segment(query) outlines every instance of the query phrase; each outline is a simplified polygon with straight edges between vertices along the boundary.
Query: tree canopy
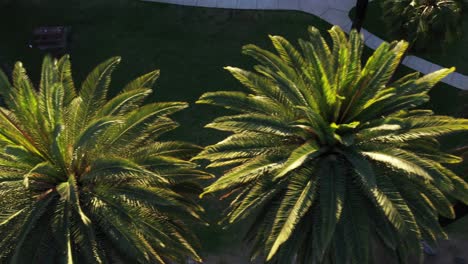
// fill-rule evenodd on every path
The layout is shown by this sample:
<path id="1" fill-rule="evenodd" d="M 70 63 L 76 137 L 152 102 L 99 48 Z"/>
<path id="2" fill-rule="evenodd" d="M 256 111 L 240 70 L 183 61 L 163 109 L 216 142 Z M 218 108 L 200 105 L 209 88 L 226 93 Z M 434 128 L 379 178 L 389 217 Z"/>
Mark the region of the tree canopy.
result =
<path id="1" fill-rule="evenodd" d="M 153 82 L 160 76 L 158 70 L 145 74 L 126 85 L 118 95 L 108 100 L 107 93 L 113 71 L 121 58 L 112 58 L 99 65 L 87 76 L 80 89 L 76 89 L 72 77 L 69 57 L 65 56 L 58 61 L 46 56 L 43 62 L 41 80 L 36 91 L 20 61 L 15 66 L 11 85 L 4 74 L 0 74 L 0 92 L 8 106 L 0 109 L 0 192 L 2 198 L 0 204 L 0 262 L 23 263 L 162 263 L 169 260 L 183 262 L 187 257 L 200 261 L 197 251 L 198 243 L 185 223 L 198 221 L 202 208 L 190 198 L 200 191 L 198 180 L 212 177 L 186 160 L 199 151 L 199 147 L 188 143 L 172 141 L 157 141 L 160 135 L 177 127 L 177 123 L 168 116 L 187 107 L 186 102 L 162 102 L 143 104 L 144 100 L 152 91 Z"/>
<path id="2" fill-rule="evenodd" d="M 405 263 L 409 256 L 422 257 L 422 241 L 432 244 L 446 235 L 438 222 L 438 215 L 454 218 L 451 198 L 468 203 L 468 183 L 447 168 L 447 164 L 459 163 L 461 158 L 441 151 L 437 137 L 451 133 L 468 130 L 468 120 L 436 115 L 431 110 L 417 109 L 429 100 L 428 90 L 455 69 L 443 69 L 421 77 L 416 72 L 396 80 L 392 78 L 408 45 L 403 41 L 381 44 L 366 61 L 362 63 L 363 37 L 353 30 L 348 38 L 340 28 L 335 26 L 329 31 L 332 43 L 328 44 L 315 27 L 309 27 L 310 40 L 299 40 L 299 50 L 281 36 L 270 36 L 276 53 L 251 45 L 244 46 L 243 52 L 258 61 L 253 71 L 232 67 L 225 67 L 245 88 L 245 92 L 224 91 L 204 93 L 197 103 L 216 105 L 232 110 L 233 114 L 216 118 L 206 127 L 233 133 L 221 141 L 208 147 L 195 158 L 210 160 L 209 167 L 224 167 L 224 174 L 206 189 L 203 194 L 220 193 L 232 199 L 223 223 L 229 224 L 243 220 L 251 225 L 247 236 L 253 248 L 251 256 L 265 258 L 268 263 L 371 263 L 372 244 L 385 248 L 388 256 Z"/>

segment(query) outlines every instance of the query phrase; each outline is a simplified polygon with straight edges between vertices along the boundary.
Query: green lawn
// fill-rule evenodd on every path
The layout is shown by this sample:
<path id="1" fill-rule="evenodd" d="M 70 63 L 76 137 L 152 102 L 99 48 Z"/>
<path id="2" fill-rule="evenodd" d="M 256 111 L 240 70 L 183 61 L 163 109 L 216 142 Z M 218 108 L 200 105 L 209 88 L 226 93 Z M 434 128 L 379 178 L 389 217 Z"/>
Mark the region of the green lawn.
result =
<path id="1" fill-rule="evenodd" d="M 150 100 L 155 101 L 181 100 L 190 102 L 193 106 L 175 117 L 182 125 L 168 137 L 186 140 L 202 145 L 213 143 L 221 138 L 223 134 L 201 127 L 223 111 L 218 108 L 193 105 L 194 101 L 204 92 L 218 90 L 234 90 L 242 88 L 222 67 L 228 65 L 251 68 L 254 62 L 239 52 L 244 44 L 253 43 L 263 47 L 271 48 L 267 34 L 280 34 L 291 40 L 307 37 L 306 30 L 307 25 L 313 25 L 323 30 L 329 29 L 329 24 L 311 15 L 299 12 L 279 11 L 239 11 L 186 7 L 126 0 L 115 1 L 103 0 L 86 3 L 76 0 L 70 0 L 65 3 L 55 0 L 43 1 L 43 7 L 25 8 L 18 4 L 0 9 L 0 60 L 11 62 L 21 59 L 30 71 L 33 81 L 38 81 L 42 52 L 27 47 L 33 28 L 44 25 L 67 25 L 72 27 L 72 42 L 70 50 L 76 80 L 80 83 L 91 67 L 111 56 L 120 55 L 123 59 L 122 64 L 115 73 L 112 86 L 112 93 L 117 93 L 125 81 L 156 68 L 161 69 L 161 77 Z M 194 227 L 201 237 L 206 252 L 215 252 L 239 244 L 241 226 L 237 226 L 226 232 L 218 228 L 209 229 L 198 227 Z M 439 113 L 448 114 L 458 114 L 462 100 L 458 95 L 459 90 L 442 84 L 433 91 L 434 98 L 429 105 Z M 207 216 L 213 223 L 223 208 L 218 203 L 212 203 L 208 199 L 203 201 L 209 209 Z M 400 74 L 410 72 L 408 68 L 401 68 Z"/>
<path id="2" fill-rule="evenodd" d="M 451 235 L 463 238 L 468 238 L 468 215 L 464 217 L 447 226 L 445 229 L 446 232 Z"/>
<path id="3" fill-rule="evenodd" d="M 117 92 L 124 82 L 142 73 L 157 68 L 161 69 L 161 78 L 158 80 L 152 100 L 181 100 L 193 103 L 203 92 L 222 89 L 239 89 L 240 85 L 223 70 L 223 66 L 232 65 L 246 67 L 251 67 L 252 61 L 247 57 L 240 54 L 241 48 L 244 44 L 253 43 L 270 48 L 268 34 L 280 34 L 292 39 L 306 36 L 306 25 L 313 25 L 326 29 L 330 26 L 321 20 L 307 14 L 298 12 L 267 12 L 237 11 L 183 7 L 171 5 L 130 1 L 126 4 L 122 2 L 105 8 L 98 4 L 91 6 L 74 5 L 50 8 L 1 8 L 0 13 L 0 33 L 2 37 L 0 44 L 0 57 L 9 61 L 22 60 L 32 75 L 37 80 L 42 53 L 27 47 L 33 28 L 43 25 L 68 25 L 72 27 L 72 42 L 70 51 L 76 79 L 81 81 L 91 67 L 111 56 L 121 55 L 123 59 L 122 64 L 114 76 L 113 91 Z M 201 129 L 202 125 L 209 121 L 219 109 L 213 109 L 206 106 L 194 106 L 192 110 L 184 112 L 177 118 L 183 125 L 176 135 L 202 145 L 218 140 L 209 130 Z"/>
<path id="4" fill-rule="evenodd" d="M 455 66 L 457 68 L 457 72 L 468 75 L 468 53 L 467 49 L 468 45 L 468 15 L 466 10 L 463 19 L 461 37 L 454 42 L 448 45 L 442 50 L 434 48 L 431 48 L 425 52 L 421 52 L 414 54 L 437 64 L 447 67 Z M 381 7 L 380 0 L 376 0 L 369 3 L 365 21 L 363 27 L 370 32 L 383 39 L 389 41 L 397 38 L 389 33 L 387 26 L 382 18 L 383 11 Z M 350 17 L 354 17 L 354 8 L 350 13 Z"/>

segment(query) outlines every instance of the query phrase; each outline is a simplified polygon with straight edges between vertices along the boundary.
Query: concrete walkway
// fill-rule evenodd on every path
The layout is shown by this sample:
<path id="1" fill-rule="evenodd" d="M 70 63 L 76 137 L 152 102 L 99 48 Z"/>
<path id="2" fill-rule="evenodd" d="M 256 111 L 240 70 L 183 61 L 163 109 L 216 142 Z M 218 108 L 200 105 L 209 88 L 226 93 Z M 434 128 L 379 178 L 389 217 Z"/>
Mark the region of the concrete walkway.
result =
<path id="1" fill-rule="evenodd" d="M 191 6 L 239 9 L 277 10 L 292 10 L 303 11 L 318 16 L 331 24 L 340 26 L 346 33 L 350 31 L 352 22 L 348 15 L 349 11 L 355 6 L 356 0 L 143 0 L 146 1 L 168 3 Z M 407 56 L 403 61 L 403 65 L 425 74 L 435 71 L 443 67 L 418 57 L 414 56 Z M 452 73 L 441 81 L 459 89 L 468 90 L 468 77 L 459 73 Z M 375 49 L 384 41 L 363 28 L 362 32 L 364 36 L 366 46 Z"/>

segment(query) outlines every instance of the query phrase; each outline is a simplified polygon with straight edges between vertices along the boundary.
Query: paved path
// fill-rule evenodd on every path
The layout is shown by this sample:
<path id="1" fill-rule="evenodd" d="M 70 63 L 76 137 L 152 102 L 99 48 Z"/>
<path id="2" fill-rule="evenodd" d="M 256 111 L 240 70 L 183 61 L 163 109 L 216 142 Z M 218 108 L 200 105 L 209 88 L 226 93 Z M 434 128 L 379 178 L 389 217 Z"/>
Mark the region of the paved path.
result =
<path id="1" fill-rule="evenodd" d="M 283 10 L 294 10 L 303 11 L 317 16 L 334 25 L 338 25 L 347 32 L 350 31 L 352 22 L 348 15 L 349 11 L 354 7 L 356 0 L 142 0 L 149 1 L 175 4 L 191 6 L 223 8 L 240 9 Z M 405 66 L 426 74 L 442 68 L 441 66 L 415 56 L 408 56 L 402 61 Z M 468 90 L 468 77 L 459 73 L 452 73 L 441 81 L 459 89 Z M 363 29 L 362 32 L 364 36 L 366 45 L 375 50 L 383 41 L 383 40 Z"/>

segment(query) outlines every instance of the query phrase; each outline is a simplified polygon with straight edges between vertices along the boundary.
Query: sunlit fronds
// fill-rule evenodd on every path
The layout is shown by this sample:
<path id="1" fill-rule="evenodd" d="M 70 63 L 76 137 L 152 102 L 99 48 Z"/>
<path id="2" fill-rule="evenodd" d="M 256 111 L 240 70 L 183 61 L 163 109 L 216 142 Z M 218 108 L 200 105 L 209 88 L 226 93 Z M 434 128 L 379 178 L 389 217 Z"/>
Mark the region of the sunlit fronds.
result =
<path id="1" fill-rule="evenodd" d="M 189 258 L 202 261 L 197 252 L 198 243 L 185 223 L 200 220 L 203 209 L 191 199 L 202 191 L 197 180 L 212 178 L 211 174 L 199 170 L 196 164 L 188 161 L 202 149 L 198 146 L 183 142 L 157 142 L 159 135 L 175 128 L 178 124 L 168 116 L 187 107 L 185 102 L 162 102 L 143 105 L 144 100 L 152 91 L 152 87 L 159 74 L 158 69 L 138 78 L 126 85 L 122 92 L 109 99 L 108 94 L 112 72 L 121 59 L 113 58 L 99 65 L 88 75 L 79 91 L 75 90 L 69 57 L 65 56 L 58 60 L 48 57 L 44 58 L 39 86 L 36 91 L 21 63 L 16 64 L 11 85 L 4 74 L 0 72 L 0 94 L 6 99 L 8 109 L 0 109 L 0 205 L 0 263 L 7 263 L 155 263 L 180 262 Z"/>
<path id="2" fill-rule="evenodd" d="M 430 110 L 416 108 L 428 102 L 430 89 L 455 69 L 442 69 L 421 77 L 416 72 L 396 80 L 396 71 L 409 45 L 404 40 L 381 44 L 366 61 L 362 62 L 364 39 L 357 31 L 351 31 L 349 37 L 336 25 L 329 31 L 330 43 L 314 26 L 308 29 L 310 40 L 299 40 L 299 49 L 281 36 L 270 36 L 276 54 L 254 45 L 246 45 L 242 51 L 257 61 L 253 72 L 229 66 L 225 68 L 248 90 L 244 92 L 212 92 L 202 95 L 197 103 L 215 105 L 231 110 L 233 114 L 215 118 L 207 127 L 232 133 L 223 140 L 204 149 L 194 160 L 209 160 L 208 167 L 223 167 L 224 173 L 219 179 L 206 188 L 204 194 L 219 193 L 225 197 L 233 197 L 224 222 L 232 223 L 251 218 L 248 236 L 252 245 L 252 258 L 261 257 L 268 263 L 376 263 L 381 260 L 373 258 L 373 243 L 387 251 L 389 257 L 398 256 L 403 264 L 410 256 L 421 257 L 422 240 L 432 243 L 445 236 L 437 221 L 439 215 L 453 218 L 452 198 L 468 203 L 468 184 L 444 165 L 460 163 L 460 158 L 443 152 L 437 137 L 468 130 L 468 120 L 436 115 Z"/>

